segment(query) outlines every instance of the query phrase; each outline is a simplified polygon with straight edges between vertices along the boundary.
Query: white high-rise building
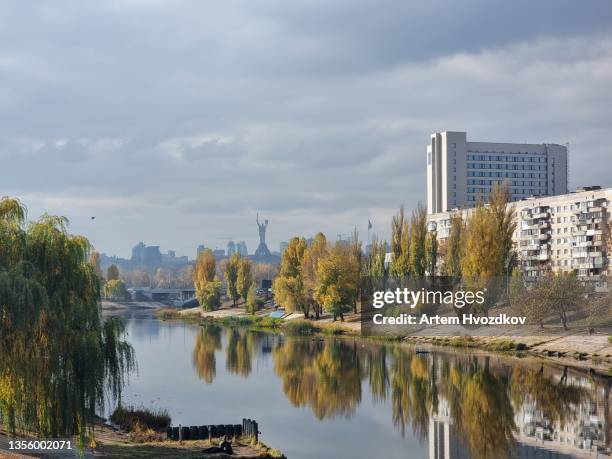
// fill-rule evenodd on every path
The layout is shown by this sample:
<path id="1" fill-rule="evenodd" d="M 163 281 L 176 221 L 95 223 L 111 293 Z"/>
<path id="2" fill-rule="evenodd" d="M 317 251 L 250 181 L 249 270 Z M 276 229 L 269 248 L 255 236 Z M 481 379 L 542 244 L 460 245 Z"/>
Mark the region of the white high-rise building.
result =
<path id="1" fill-rule="evenodd" d="M 447 131 L 432 134 L 430 143 L 427 147 L 427 210 L 429 215 L 458 208 L 473 207 L 481 197 L 485 202 L 491 189 L 496 183 L 508 182 L 512 201 L 523 199 L 532 196 L 548 196 L 566 194 L 568 190 L 568 151 L 566 146 L 555 144 L 533 144 L 478 142 L 468 142 L 466 132 L 453 132 Z"/>

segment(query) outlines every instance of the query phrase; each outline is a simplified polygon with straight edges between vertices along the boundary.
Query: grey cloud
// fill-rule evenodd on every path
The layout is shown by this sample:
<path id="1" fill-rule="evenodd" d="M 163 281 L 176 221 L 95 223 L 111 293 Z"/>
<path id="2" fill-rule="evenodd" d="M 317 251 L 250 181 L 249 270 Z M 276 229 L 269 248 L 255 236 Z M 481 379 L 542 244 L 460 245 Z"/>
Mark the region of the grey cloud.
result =
<path id="1" fill-rule="evenodd" d="M 433 130 L 466 130 L 473 140 L 571 142 L 573 184 L 596 183 L 611 185 L 608 169 L 591 167 L 588 162 L 608 160 L 607 138 L 612 111 L 610 87 L 612 82 L 612 4 L 604 0 L 580 4 L 570 1 L 463 2 L 335 1 L 272 2 L 265 0 L 215 3 L 136 0 L 100 2 L 41 2 L 27 7 L 21 2 L 6 2 L 0 14 L 0 163 L 2 194 L 24 196 L 33 216 L 45 210 L 71 217 L 74 231 L 88 235 L 100 250 L 127 255 L 131 246 L 140 239 L 192 255 L 198 243 L 216 244 L 217 237 L 233 236 L 255 246 L 257 234 L 252 220 L 258 209 L 272 222 L 269 229 L 271 248 L 294 234 L 344 233 L 373 219 L 377 233 L 387 238 L 389 217 L 402 202 L 409 208 L 424 200 L 424 145 Z M 92 224 L 89 214 L 100 216 Z"/>

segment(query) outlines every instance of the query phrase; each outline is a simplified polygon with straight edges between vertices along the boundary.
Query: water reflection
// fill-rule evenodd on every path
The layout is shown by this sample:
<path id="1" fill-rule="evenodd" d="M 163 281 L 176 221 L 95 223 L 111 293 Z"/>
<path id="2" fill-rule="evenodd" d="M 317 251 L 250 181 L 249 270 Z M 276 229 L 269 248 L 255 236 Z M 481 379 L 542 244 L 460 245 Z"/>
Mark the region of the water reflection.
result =
<path id="1" fill-rule="evenodd" d="M 337 417 L 352 418 L 362 401 L 362 384 L 369 390 L 373 404 L 388 404 L 393 425 L 402 436 L 408 432 L 429 446 L 431 458 L 471 457 L 476 459 L 491 458 L 527 457 L 543 447 L 557 452 L 557 457 L 568 457 L 580 450 L 597 448 L 601 451 L 610 445 L 610 383 L 608 379 L 590 377 L 583 374 L 514 361 L 512 366 L 502 358 L 449 353 L 416 353 L 414 349 L 403 346 L 366 343 L 349 339 L 301 339 L 235 329 L 222 329 L 214 325 L 205 325 L 198 333 L 193 353 L 193 365 L 199 377 L 208 384 L 213 383 L 216 373 L 216 353 L 224 349 L 226 370 L 231 374 L 247 377 L 252 373 L 252 363 L 257 357 L 271 352 L 274 372 L 281 382 L 283 393 L 294 407 L 308 407 L 318 420 L 330 420 Z"/>
<path id="2" fill-rule="evenodd" d="M 215 352 L 221 349 L 221 334 L 222 330 L 219 326 L 212 324 L 206 324 L 201 327 L 200 333 L 197 336 L 192 356 L 194 366 L 199 377 L 208 384 L 212 383 L 216 375 L 216 361 Z"/>

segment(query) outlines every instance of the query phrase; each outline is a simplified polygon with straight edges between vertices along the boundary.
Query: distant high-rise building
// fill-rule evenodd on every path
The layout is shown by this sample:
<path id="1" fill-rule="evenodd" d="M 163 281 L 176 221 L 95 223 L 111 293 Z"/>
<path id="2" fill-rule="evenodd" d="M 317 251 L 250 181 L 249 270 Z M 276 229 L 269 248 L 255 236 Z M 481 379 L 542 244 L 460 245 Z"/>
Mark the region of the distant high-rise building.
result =
<path id="1" fill-rule="evenodd" d="M 495 184 L 508 183 L 512 202 L 532 196 L 550 196 L 568 193 L 568 150 L 566 146 L 557 144 L 531 144 L 480 142 L 468 142 L 466 132 L 448 132 L 433 133 L 427 148 L 427 213 L 432 214 L 448 211 L 457 208 L 473 207 L 479 199 L 487 200 L 489 192 Z"/>
<path id="2" fill-rule="evenodd" d="M 214 254 L 215 258 L 224 258 L 225 256 L 225 250 L 223 249 L 214 249 L 213 252 L 213 256 Z"/>
<path id="3" fill-rule="evenodd" d="M 154 266 L 159 265 L 162 260 L 162 256 L 158 246 L 146 246 L 143 242 L 139 242 L 132 250 L 132 256 L 131 260 L 135 265 Z"/>
<path id="4" fill-rule="evenodd" d="M 242 256 L 247 256 L 248 254 L 247 246 L 245 242 L 246 241 L 241 241 L 237 243 L 236 248 L 237 252 Z"/>
<path id="5" fill-rule="evenodd" d="M 236 253 L 236 244 L 232 241 L 230 240 L 227 245 L 227 256 L 230 257 L 235 253 Z"/>
<path id="6" fill-rule="evenodd" d="M 281 257 L 285 251 L 286 250 L 288 246 L 288 242 L 281 242 L 279 246 L 280 252 Z"/>
<path id="7" fill-rule="evenodd" d="M 207 248 L 203 245 L 201 244 L 197 246 L 197 251 L 196 253 L 198 254 L 206 249 Z"/>

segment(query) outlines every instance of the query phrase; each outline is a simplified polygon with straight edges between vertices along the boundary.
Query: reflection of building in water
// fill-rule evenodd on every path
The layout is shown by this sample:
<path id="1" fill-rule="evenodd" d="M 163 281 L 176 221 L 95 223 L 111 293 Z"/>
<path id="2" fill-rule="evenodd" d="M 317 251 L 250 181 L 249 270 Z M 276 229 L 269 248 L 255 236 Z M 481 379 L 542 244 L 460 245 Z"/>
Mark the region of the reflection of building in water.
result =
<path id="1" fill-rule="evenodd" d="M 609 392 L 606 388 L 593 385 L 587 378 L 570 377 L 558 383 L 581 388 L 594 395 L 593 399 L 586 397 L 577 404 L 568 403 L 568 411 L 560 414 L 568 416 L 565 423 L 547 418 L 532 396 L 528 395 L 524 404 L 514 407 L 516 430 L 516 446 L 511 454 L 511 458 L 535 458 L 562 459 L 580 457 L 610 457 L 606 452 L 607 437 L 611 428 L 610 423 Z M 461 433 L 455 426 L 448 401 L 441 395 L 438 404 L 438 413 L 431 416 L 429 426 L 429 459 L 466 459 L 472 457 Z"/>
<path id="2" fill-rule="evenodd" d="M 576 454 L 583 451 L 585 457 L 589 457 L 589 452 L 596 454 L 605 450 L 607 440 L 606 435 L 609 428 L 608 391 L 601 387 L 594 388 L 586 378 L 579 378 L 569 377 L 566 384 L 584 388 L 595 395 L 594 400 L 585 397 L 583 401 L 575 405 L 570 404 L 574 414 L 564 424 L 559 420 L 550 420 L 530 395 L 522 406 L 515 408 L 515 421 L 517 428 L 517 441 L 521 442 L 523 446 L 527 444 L 556 451 L 561 455 L 553 457 L 570 457 L 563 454 Z"/>
<path id="3" fill-rule="evenodd" d="M 429 459 L 469 459 L 472 457 L 468 448 L 463 441 L 460 435 L 454 427 L 450 413 L 450 407 L 446 399 L 440 398 L 438 406 L 438 413 L 430 417 L 429 430 Z"/>

